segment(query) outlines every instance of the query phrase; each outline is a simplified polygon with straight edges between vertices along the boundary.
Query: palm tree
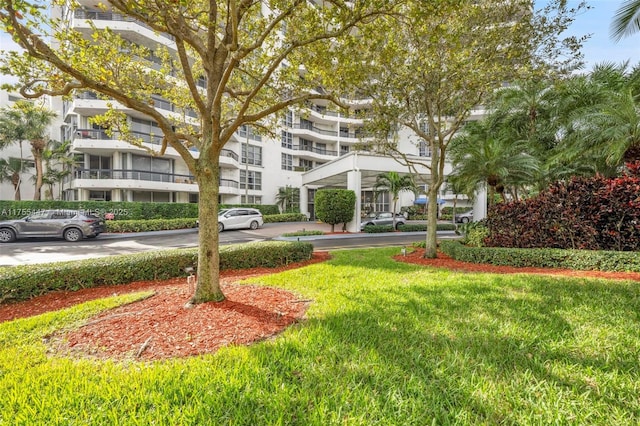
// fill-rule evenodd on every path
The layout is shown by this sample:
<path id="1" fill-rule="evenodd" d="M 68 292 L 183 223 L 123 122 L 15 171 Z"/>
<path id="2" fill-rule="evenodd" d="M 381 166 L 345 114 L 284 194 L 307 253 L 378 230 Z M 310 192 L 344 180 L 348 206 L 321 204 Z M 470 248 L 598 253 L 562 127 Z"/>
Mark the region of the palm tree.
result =
<path id="1" fill-rule="evenodd" d="M 27 101 L 19 101 L 14 104 L 12 108 L 5 108 L 0 111 L 0 147 L 4 147 L 12 143 L 19 142 L 22 153 L 22 141 L 27 140 L 31 143 L 31 148 L 36 170 L 36 179 L 34 196 L 34 200 L 40 200 L 44 174 L 42 153 L 46 147 L 45 132 L 55 117 L 56 113 Z"/>
<path id="2" fill-rule="evenodd" d="M 20 185 L 21 181 L 20 175 L 23 170 L 25 161 L 15 158 L 9 158 L 9 160 L 5 159 L 0 159 L 0 182 L 10 182 L 14 188 L 14 201 L 20 201 L 21 199 Z"/>
<path id="3" fill-rule="evenodd" d="M 46 169 L 43 176 L 43 184 L 48 186 L 46 193 L 50 199 L 53 199 L 53 189 L 54 185 L 59 184 L 70 174 L 73 165 L 75 161 L 74 157 L 69 155 L 70 141 L 62 142 L 50 140 L 43 152 L 43 160 Z"/>
<path id="4" fill-rule="evenodd" d="M 373 186 L 374 191 L 379 192 L 389 192 L 393 201 L 393 226 L 395 230 L 396 215 L 397 201 L 398 201 L 400 192 L 407 191 L 416 192 L 416 186 L 411 175 L 402 175 L 393 171 L 377 174 L 376 181 Z"/>
<path id="5" fill-rule="evenodd" d="M 489 192 L 489 206 L 493 205 L 495 201 L 495 195 L 499 194 L 504 202 L 506 200 L 505 189 L 508 185 L 513 188 L 533 182 L 538 174 L 540 161 L 527 152 L 527 144 L 522 142 L 514 142 L 493 129 L 489 120 L 467 124 L 465 133 L 452 140 L 450 148 L 451 160 L 454 166 L 452 176 L 464 187 L 487 185 Z"/>
<path id="6" fill-rule="evenodd" d="M 623 38 L 631 35 L 640 32 L 640 0 L 627 0 L 617 10 L 611 25 L 611 36 L 615 41 L 619 41 Z"/>
<path id="7" fill-rule="evenodd" d="M 287 185 L 286 187 L 280 187 L 276 196 L 276 203 L 280 208 L 283 213 L 286 213 L 288 208 L 293 208 L 296 202 L 299 198 L 299 189 Z"/>

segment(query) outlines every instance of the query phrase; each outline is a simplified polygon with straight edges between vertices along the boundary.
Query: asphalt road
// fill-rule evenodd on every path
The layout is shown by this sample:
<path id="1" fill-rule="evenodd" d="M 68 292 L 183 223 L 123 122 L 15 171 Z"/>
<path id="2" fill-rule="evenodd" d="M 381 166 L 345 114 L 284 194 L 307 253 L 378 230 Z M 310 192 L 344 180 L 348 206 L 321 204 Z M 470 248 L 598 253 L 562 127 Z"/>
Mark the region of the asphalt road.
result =
<path id="1" fill-rule="evenodd" d="M 0 244 L 0 266 L 66 261 L 173 248 L 195 247 L 198 243 L 198 229 L 138 233 L 126 234 L 103 234 L 95 239 L 87 239 L 74 243 L 67 242 L 61 239 L 35 239 L 21 240 L 11 243 Z M 410 245 L 411 243 L 425 238 L 424 233 L 388 233 L 384 234 L 352 234 L 326 235 L 314 237 L 299 237 L 301 241 L 311 241 L 316 250 L 332 250 L 348 248 Z M 226 231 L 220 234 L 220 244 L 233 244 L 274 239 L 297 240 L 299 238 L 282 238 L 281 234 L 304 230 L 320 230 L 326 232 L 330 232 L 330 225 L 306 222 L 279 224 L 266 224 L 261 228 L 254 231 L 248 230 Z M 439 238 L 456 238 L 455 234 L 450 231 L 438 232 Z"/>

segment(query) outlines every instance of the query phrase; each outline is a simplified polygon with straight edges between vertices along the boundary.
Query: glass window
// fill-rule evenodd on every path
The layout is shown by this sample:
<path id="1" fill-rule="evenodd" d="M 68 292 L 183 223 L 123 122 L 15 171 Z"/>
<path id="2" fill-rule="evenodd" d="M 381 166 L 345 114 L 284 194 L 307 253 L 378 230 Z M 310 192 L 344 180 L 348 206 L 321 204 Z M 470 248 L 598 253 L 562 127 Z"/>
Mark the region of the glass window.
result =
<path id="1" fill-rule="evenodd" d="M 290 132 L 282 131 L 282 147 L 290 149 L 294 148 L 293 147 L 293 137 L 291 133 Z"/>
<path id="2" fill-rule="evenodd" d="M 261 190 L 261 172 L 251 171 L 241 170 L 240 173 L 240 188 L 245 190 L 248 186 L 248 189 L 257 190 Z"/>
<path id="3" fill-rule="evenodd" d="M 282 153 L 282 167 L 281 165 L 282 170 L 293 170 L 293 156 L 289 154 Z"/>
<path id="4" fill-rule="evenodd" d="M 249 164 L 258 166 L 262 166 L 262 147 L 244 144 L 242 146 L 242 158 L 241 160 L 242 164 Z"/>

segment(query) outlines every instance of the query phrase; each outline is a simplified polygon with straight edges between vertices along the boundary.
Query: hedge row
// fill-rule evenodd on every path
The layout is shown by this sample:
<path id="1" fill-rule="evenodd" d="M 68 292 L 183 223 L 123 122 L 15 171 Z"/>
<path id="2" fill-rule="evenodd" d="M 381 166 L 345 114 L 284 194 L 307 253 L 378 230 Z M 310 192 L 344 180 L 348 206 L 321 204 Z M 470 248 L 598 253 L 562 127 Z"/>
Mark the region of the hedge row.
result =
<path id="1" fill-rule="evenodd" d="M 446 254 L 457 260 L 475 263 L 485 263 L 503 266 L 526 267 L 561 268 L 579 270 L 591 270 L 629 272 L 640 272 L 640 257 L 637 253 L 629 252 L 559 249 L 537 248 L 531 249 L 484 247 L 468 247 L 457 241 L 440 241 L 440 249 Z"/>
<path id="2" fill-rule="evenodd" d="M 105 214 L 112 214 L 115 220 L 171 219 L 180 218 L 198 218 L 198 204 L 192 203 L 164 203 L 142 202 L 119 202 L 97 201 L 73 201 L 43 200 L 39 201 L 29 200 L 22 201 L 0 200 L 0 220 L 15 219 L 20 218 L 37 211 L 48 209 L 60 209 L 81 210 L 104 217 Z M 220 208 L 241 207 L 248 207 L 255 208 L 261 211 L 263 215 L 275 215 L 280 213 L 276 205 L 221 205 Z"/>
<path id="3" fill-rule="evenodd" d="M 0 268 L 0 302 L 25 300 L 54 291 L 71 291 L 104 285 L 116 285 L 145 280 L 162 280 L 186 275 L 184 268 L 197 266 L 197 248 L 184 249 L 168 250 L 113 256 L 77 261 L 8 267 Z M 294 262 L 310 259 L 313 251 L 313 244 L 302 242 L 267 241 L 220 247 L 220 270 L 260 267 L 278 267 Z"/>
<path id="4" fill-rule="evenodd" d="M 368 233 L 379 233 L 394 232 L 393 225 L 371 225 L 364 227 L 363 232 Z M 427 228 L 427 224 L 406 224 L 398 226 L 398 231 L 403 232 L 426 232 Z M 437 224 L 437 231 L 446 231 L 455 230 L 456 226 L 452 224 Z"/>
<path id="5" fill-rule="evenodd" d="M 264 215 L 263 213 L 263 218 L 265 223 L 288 222 L 299 222 L 308 220 L 306 214 L 296 213 L 286 213 L 284 214 L 274 214 Z"/>
<path id="6" fill-rule="evenodd" d="M 109 220 L 105 221 L 106 227 L 106 232 L 118 233 L 154 231 L 195 228 L 196 226 L 197 218 L 178 218 L 176 219 L 158 219 L 136 220 Z M 276 215 L 267 215 L 263 216 L 265 223 L 307 221 L 305 214 L 278 214 Z"/>
<path id="7" fill-rule="evenodd" d="M 111 220 L 105 221 L 106 227 L 106 232 L 113 233 L 140 232 L 153 231 L 170 230 L 192 228 L 196 227 L 197 218 L 182 218 L 180 219 L 159 219 L 137 220 Z"/>

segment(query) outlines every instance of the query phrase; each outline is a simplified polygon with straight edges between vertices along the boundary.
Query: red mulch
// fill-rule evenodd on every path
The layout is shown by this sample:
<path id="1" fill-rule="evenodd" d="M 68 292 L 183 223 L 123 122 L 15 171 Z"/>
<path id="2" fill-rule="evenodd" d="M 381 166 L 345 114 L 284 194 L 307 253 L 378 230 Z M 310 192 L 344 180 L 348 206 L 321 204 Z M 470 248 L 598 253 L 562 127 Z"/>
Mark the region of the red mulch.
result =
<path id="1" fill-rule="evenodd" d="M 238 285 L 233 283 L 243 278 L 277 272 L 327 260 L 330 256 L 325 252 L 315 252 L 311 260 L 277 268 L 259 268 L 248 270 L 224 271 L 221 278 L 223 290 L 227 298 L 224 302 L 199 304 L 191 308 L 184 308 L 192 294 L 184 277 L 163 281 L 149 281 L 113 286 L 84 289 L 73 292 L 55 292 L 20 303 L 0 305 L 0 322 L 30 316 L 71 306 L 89 300 L 145 290 L 154 290 L 154 296 L 100 314 L 78 329 L 59 336 L 49 336 L 50 349 L 81 357 L 151 360 L 190 356 L 214 352 L 220 347 L 233 344 L 246 344 L 271 337 L 303 318 L 310 301 L 284 290 L 259 286 Z M 628 279 L 640 281 L 640 273 L 625 273 L 534 268 L 518 268 L 460 262 L 441 254 L 435 259 L 423 259 L 424 250 L 418 249 L 404 256 L 394 256 L 397 261 L 467 272 L 516 273 L 532 273 L 616 279 Z"/>
<path id="2" fill-rule="evenodd" d="M 486 264 L 479 264 L 459 261 L 455 260 L 439 251 L 436 259 L 424 259 L 424 249 L 416 249 L 405 256 L 399 255 L 394 256 L 395 260 L 403 262 L 464 272 L 482 272 L 504 274 L 520 273 L 556 275 L 575 277 L 588 277 L 610 279 L 623 279 L 640 281 L 640 273 L 628 272 L 583 271 L 579 271 L 566 269 L 562 269 L 531 267 L 521 267 L 501 266 Z"/>

